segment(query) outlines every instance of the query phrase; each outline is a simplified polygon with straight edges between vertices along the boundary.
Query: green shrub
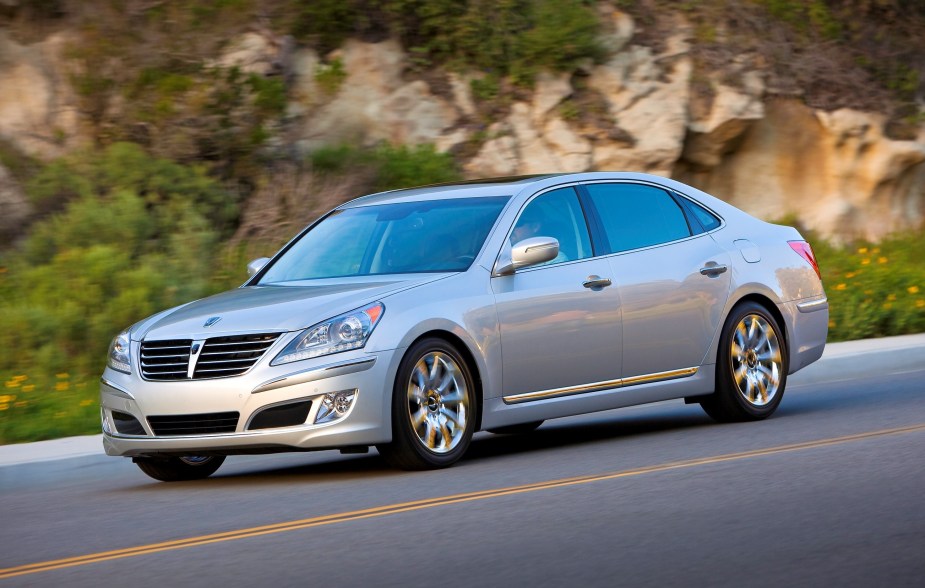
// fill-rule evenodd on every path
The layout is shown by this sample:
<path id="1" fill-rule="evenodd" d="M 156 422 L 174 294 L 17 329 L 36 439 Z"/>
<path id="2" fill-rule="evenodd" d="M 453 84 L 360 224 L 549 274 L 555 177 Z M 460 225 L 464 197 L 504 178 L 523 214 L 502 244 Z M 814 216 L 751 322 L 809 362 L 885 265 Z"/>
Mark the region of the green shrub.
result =
<path id="1" fill-rule="evenodd" d="M 406 146 L 394 146 L 385 144 L 371 149 L 363 149 L 345 145 L 329 146 L 315 150 L 309 157 L 314 171 L 321 173 L 333 174 L 348 173 L 354 174 L 367 173 L 373 178 L 370 189 L 378 191 L 447 182 L 458 180 L 462 177 L 451 154 L 437 152 L 432 145 Z"/>
<path id="2" fill-rule="evenodd" d="M 846 247 L 836 247 L 818 239 L 812 241 L 823 276 L 824 284 L 830 304 L 830 341 L 837 341 L 925 332 L 925 265 L 920 254 L 925 250 L 925 231 L 891 237 L 877 244 L 863 242 Z"/>
<path id="3" fill-rule="evenodd" d="M 0 416 L 0 443 L 93 432 L 98 428 L 95 381 L 103 367 L 108 343 L 117 332 L 154 312 L 221 290 L 242 280 L 223 275 L 216 281 L 213 260 L 219 247 L 219 228 L 236 208 L 228 194 L 202 170 L 151 157 L 135 145 L 116 144 L 104 151 L 49 165 L 35 177 L 29 188 L 54 193 L 69 181 L 78 187 L 60 211 L 36 223 L 19 249 L 0 253 Z"/>
<path id="4" fill-rule="evenodd" d="M 332 95 L 337 93 L 347 77 L 347 73 L 340 58 L 335 58 L 329 63 L 321 63 L 316 70 L 314 77 L 323 92 L 328 95 Z"/>

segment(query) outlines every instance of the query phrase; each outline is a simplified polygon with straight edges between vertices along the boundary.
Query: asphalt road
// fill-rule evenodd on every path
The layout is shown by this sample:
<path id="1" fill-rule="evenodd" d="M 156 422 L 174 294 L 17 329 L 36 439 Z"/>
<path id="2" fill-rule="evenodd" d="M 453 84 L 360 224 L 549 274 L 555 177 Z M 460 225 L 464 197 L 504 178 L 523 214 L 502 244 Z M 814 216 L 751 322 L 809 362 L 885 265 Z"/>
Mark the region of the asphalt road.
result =
<path id="1" fill-rule="evenodd" d="M 230 458 L 214 477 L 198 482 L 167 484 L 151 481 L 127 460 L 100 456 L 0 468 L 0 585 L 57 586 L 372 586 L 923 586 L 925 564 L 925 370 L 801 386 L 794 378 L 776 416 L 762 423 L 715 425 L 696 407 L 673 402 L 552 421 L 525 437 L 478 434 L 466 459 L 452 469 L 414 474 L 390 470 L 375 455 L 345 456 L 332 452 Z"/>

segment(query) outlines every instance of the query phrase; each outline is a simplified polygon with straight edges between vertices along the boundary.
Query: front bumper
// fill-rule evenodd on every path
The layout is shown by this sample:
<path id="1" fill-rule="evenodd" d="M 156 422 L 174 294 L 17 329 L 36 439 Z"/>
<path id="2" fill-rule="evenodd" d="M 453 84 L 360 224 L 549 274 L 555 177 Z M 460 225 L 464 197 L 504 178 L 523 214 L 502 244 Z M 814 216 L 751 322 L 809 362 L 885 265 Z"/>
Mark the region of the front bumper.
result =
<path id="1" fill-rule="evenodd" d="M 255 453 L 367 446 L 391 441 L 391 394 L 394 377 L 393 359 L 400 350 L 367 353 L 359 350 L 271 368 L 263 367 L 237 377 L 206 380 L 168 381 L 145 381 L 135 373 L 130 375 L 106 369 L 100 384 L 102 417 L 106 422 L 103 437 L 104 449 L 109 456 L 132 456 Z M 213 414 L 237 411 L 241 415 L 233 432 L 210 434 L 156 436 L 147 420 L 148 416 Z M 252 417 L 264 408 L 296 400 L 311 400 L 312 404 L 304 424 L 269 429 L 247 430 Z M 350 390 L 357 390 L 355 401 L 345 415 L 337 421 L 317 425 L 313 424 L 325 394 Z M 135 417 L 144 429 L 144 435 L 127 435 L 118 433 L 112 417 L 113 410 Z"/>

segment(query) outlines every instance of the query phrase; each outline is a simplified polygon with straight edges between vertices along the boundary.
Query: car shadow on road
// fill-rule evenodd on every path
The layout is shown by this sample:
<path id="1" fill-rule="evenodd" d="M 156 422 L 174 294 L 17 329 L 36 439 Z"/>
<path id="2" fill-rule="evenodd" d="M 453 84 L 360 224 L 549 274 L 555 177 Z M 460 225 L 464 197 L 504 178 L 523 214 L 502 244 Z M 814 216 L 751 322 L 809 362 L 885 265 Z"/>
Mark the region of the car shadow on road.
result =
<path id="1" fill-rule="evenodd" d="M 654 415 L 636 415 L 617 412 L 588 421 L 555 420 L 530 433 L 515 435 L 481 433 L 476 436 L 461 463 L 471 467 L 494 458 L 522 453 L 532 453 L 620 439 L 638 439 L 646 435 L 680 431 L 712 425 L 712 421 L 701 412 L 679 407 Z M 233 470 L 233 457 L 225 464 L 226 472 L 221 470 L 209 480 L 178 483 L 183 486 L 203 484 L 219 484 L 225 486 L 287 484 L 304 480 L 314 483 L 339 483 L 377 478 L 416 475 L 391 468 L 372 448 L 367 455 L 341 455 L 335 452 L 313 453 L 309 463 L 291 464 L 297 454 L 290 454 L 287 465 L 255 464 L 253 468 Z M 163 488 L 162 484 L 155 483 L 146 487 L 152 489 Z"/>
<path id="2" fill-rule="evenodd" d="M 624 439 L 634 439 L 648 435 L 713 425 L 713 421 L 701 413 L 674 411 L 668 414 L 660 415 L 632 416 L 615 414 L 610 418 L 600 419 L 590 423 L 560 423 L 550 421 L 537 430 L 526 434 L 510 435 L 485 435 L 475 439 L 463 459 L 465 461 L 479 460 L 515 454 L 567 447 L 577 445 Z"/>

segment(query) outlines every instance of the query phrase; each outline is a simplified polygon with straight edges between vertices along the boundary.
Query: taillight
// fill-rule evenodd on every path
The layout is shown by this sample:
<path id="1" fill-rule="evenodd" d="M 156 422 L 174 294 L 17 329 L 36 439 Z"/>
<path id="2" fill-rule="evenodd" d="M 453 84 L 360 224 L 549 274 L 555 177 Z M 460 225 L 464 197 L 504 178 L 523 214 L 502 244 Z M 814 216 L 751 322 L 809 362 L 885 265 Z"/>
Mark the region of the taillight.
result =
<path id="1" fill-rule="evenodd" d="M 788 243 L 792 249 L 807 261 L 808 261 L 815 271 L 818 277 L 821 279 L 821 272 L 811 247 L 809 243 L 805 241 L 788 241 Z"/>

